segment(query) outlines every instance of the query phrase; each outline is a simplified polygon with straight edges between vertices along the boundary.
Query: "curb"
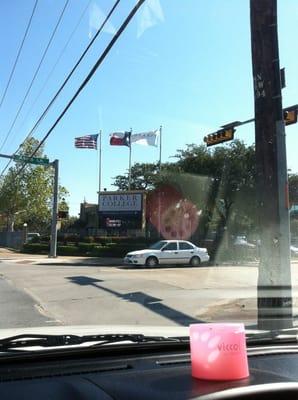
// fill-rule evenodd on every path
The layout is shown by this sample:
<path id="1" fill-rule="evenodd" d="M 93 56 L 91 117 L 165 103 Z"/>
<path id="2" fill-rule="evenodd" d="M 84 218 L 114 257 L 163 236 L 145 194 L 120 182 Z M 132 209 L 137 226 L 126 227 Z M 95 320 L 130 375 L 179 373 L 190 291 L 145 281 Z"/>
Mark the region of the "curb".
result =
<path id="1" fill-rule="evenodd" d="M 0 263 L 24 264 L 29 265 L 27 264 L 34 265 L 42 265 L 51 266 L 49 265 L 58 266 L 118 266 L 123 264 L 123 259 L 117 259 L 91 260 L 85 259 L 87 260 L 81 260 L 69 259 L 71 260 L 60 258 L 55 259 L 47 258 L 38 259 L 26 258 L 0 258 Z"/>

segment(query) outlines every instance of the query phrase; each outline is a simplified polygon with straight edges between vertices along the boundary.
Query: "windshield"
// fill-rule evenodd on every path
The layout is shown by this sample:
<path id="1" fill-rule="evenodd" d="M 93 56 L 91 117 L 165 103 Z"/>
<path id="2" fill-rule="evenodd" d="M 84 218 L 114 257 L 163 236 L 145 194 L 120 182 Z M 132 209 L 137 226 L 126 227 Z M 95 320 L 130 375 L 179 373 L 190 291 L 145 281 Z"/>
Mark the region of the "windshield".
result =
<path id="1" fill-rule="evenodd" d="M 160 241 L 158 242 L 153 244 L 149 247 L 150 249 L 159 250 L 168 242 L 164 241 Z"/>
<path id="2" fill-rule="evenodd" d="M 126 0 L 58 1 L 41 0 L 37 2 L 1 2 L 1 42 L 0 123 L 0 288 L 3 300 L 0 304 L 1 328 L 40 328 L 45 333 L 71 326 L 95 326 L 98 333 L 107 325 L 119 333 L 121 325 L 145 334 L 145 328 L 153 325 L 162 337 L 161 327 L 186 327 L 195 322 L 243 322 L 247 328 L 275 330 L 295 326 L 298 237 L 297 81 L 298 62 L 295 39 L 298 35 L 297 4 L 290 0 L 278 1 L 277 15 L 278 29 L 267 30 L 262 21 L 262 10 L 253 8 L 249 1 L 229 0 Z M 274 27 L 274 13 L 267 10 Z M 166 251 L 154 252 L 167 244 Z"/>

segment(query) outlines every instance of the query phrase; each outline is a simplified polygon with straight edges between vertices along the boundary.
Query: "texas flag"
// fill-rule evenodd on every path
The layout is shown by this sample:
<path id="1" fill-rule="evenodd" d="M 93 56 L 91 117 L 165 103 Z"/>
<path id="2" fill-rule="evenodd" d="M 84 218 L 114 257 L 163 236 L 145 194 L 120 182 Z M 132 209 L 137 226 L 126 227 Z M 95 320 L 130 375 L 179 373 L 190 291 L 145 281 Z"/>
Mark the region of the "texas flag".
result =
<path id="1" fill-rule="evenodd" d="M 131 142 L 130 137 L 131 139 L 131 132 L 117 132 L 110 134 L 110 145 L 121 146 L 126 146 L 130 147 Z"/>

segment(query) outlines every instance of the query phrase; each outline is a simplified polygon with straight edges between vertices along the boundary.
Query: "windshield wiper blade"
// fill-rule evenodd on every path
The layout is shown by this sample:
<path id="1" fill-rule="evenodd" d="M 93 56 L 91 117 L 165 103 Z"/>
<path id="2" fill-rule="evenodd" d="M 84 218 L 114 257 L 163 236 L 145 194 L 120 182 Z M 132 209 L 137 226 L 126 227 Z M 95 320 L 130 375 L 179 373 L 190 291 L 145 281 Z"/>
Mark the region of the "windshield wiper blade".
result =
<path id="1" fill-rule="evenodd" d="M 19 349 L 35 347 L 48 347 L 71 346 L 78 345 L 90 342 L 95 342 L 92 347 L 121 342 L 131 342 L 139 344 L 144 343 L 154 343 L 158 342 L 163 343 L 167 342 L 184 343 L 189 343 L 189 337 L 175 337 L 153 336 L 148 336 L 141 334 L 112 334 L 90 335 L 78 336 L 80 335 L 53 335 L 31 334 L 23 334 L 0 339 L 0 351 L 7 351 L 15 349 Z"/>
<path id="2" fill-rule="evenodd" d="M 267 344 L 290 343 L 298 343 L 298 332 L 297 328 L 290 328 L 288 329 L 284 329 L 269 331 L 265 331 L 253 333 L 246 334 L 246 344 Z"/>

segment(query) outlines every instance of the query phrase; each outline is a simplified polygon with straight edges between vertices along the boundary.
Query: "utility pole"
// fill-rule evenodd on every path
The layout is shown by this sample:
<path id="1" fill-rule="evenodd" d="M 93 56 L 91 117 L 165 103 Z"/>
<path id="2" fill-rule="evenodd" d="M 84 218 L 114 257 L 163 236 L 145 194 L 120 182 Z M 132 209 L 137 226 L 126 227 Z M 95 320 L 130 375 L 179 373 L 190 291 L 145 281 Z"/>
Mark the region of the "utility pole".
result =
<path id="1" fill-rule="evenodd" d="M 261 242 L 260 261 L 258 279 L 258 329 L 265 329 L 288 328 L 292 326 L 292 301 L 289 218 L 285 131 L 282 107 L 281 84 L 278 44 L 277 21 L 277 0 L 250 0 L 251 34 L 252 58 L 254 85 L 255 113 L 256 176 L 257 182 L 257 199 L 260 227 Z"/>
<path id="2" fill-rule="evenodd" d="M 50 252 L 49 257 L 54 258 L 57 256 L 57 227 L 58 205 L 58 185 L 59 165 L 59 161 L 56 159 L 52 164 L 54 168 L 54 176 L 53 199 L 52 216 L 51 229 L 51 233 Z"/>

